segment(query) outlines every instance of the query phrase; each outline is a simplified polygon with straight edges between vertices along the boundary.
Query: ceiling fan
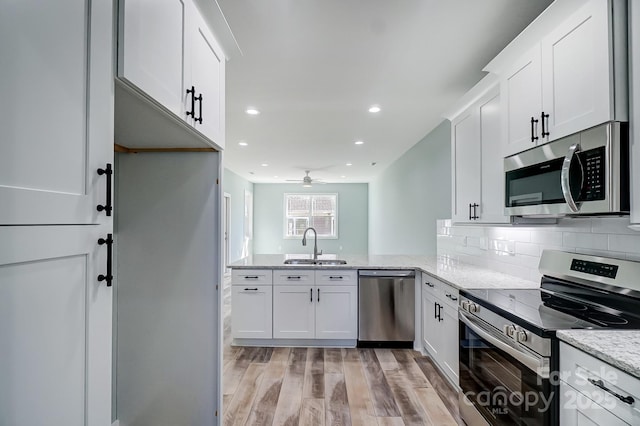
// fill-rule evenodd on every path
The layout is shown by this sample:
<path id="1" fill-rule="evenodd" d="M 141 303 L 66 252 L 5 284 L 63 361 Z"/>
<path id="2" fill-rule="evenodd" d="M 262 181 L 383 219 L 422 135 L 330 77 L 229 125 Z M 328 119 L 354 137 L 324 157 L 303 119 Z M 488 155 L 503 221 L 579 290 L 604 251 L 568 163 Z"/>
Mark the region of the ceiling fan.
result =
<path id="1" fill-rule="evenodd" d="M 309 176 L 310 170 L 305 170 L 305 175 L 302 180 L 296 179 L 289 179 L 286 181 L 293 182 L 301 182 L 303 185 L 303 187 L 312 187 L 312 183 L 323 184 L 327 183 L 325 182 L 317 179 L 313 179 Z"/>

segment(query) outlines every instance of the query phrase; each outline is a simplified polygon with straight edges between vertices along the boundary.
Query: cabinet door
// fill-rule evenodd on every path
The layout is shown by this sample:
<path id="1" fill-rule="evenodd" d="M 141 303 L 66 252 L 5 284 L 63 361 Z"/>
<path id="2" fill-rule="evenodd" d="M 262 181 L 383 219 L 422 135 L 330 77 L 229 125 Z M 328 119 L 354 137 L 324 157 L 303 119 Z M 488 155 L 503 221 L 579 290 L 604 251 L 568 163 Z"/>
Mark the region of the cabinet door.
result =
<path id="1" fill-rule="evenodd" d="M 113 159 L 112 40 L 112 4 L 87 0 L 63 0 L 45 3 L 35 0 L 4 3 L 0 15 L 0 57 L 4 58 L 0 83 L 0 127 L 3 134 L 0 152 L 0 224 L 73 224 L 110 223 L 104 213 L 98 212 L 95 206 L 105 203 L 105 176 L 98 176 L 96 170 Z"/>
<path id="2" fill-rule="evenodd" d="M 195 87 L 196 97 L 195 112 L 197 119 L 192 121 L 194 127 L 220 147 L 224 149 L 225 123 L 225 58 L 222 51 L 198 11 L 194 7 L 192 24 L 188 27 L 191 43 L 189 55 L 190 61 L 189 67 L 191 83 L 186 85 Z"/>
<path id="3" fill-rule="evenodd" d="M 603 425 L 612 426 L 628 426 L 628 424 L 589 398 L 584 394 L 576 390 L 565 382 L 560 381 L 560 424 L 564 426 L 599 426 Z"/>
<path id="4" fill-rule="evenodd" d="M 549 115 L 548 124 L 549 140 L 553 140 L 613 119 L 612 78 L 610 71 L 612 67 L 612 44 L 609 34 L 608 11 L 608 2 L 600 0 L 590 1 L 542 40 L 543 111 Z"/>
<path id="5" fill-rule="evenodd" d="M 271 339 L 273 334 L 272 329 L 272 286 L 268 285 L 256 286 L 246 285 L 232 285 L 232 334 L 233 338 L 260 338 Z"/>
<path id="6" fill-rule="evenodd" d="M 0 378 L 0 425 L 35 425 L 102 426 L 111 424 L 111 404 L 112 288 L 97 280 L 97 275 L 106 273 L 106 245 L 97 245 L 98 238 L 106 237 L 107 227 L 93 226 L 0 227 L 0 342 Z"/>
<path id="7" fill-rule="evenodd" d="M 480 148 L 478 116 L 475 109 L 471 109 L 456 120 L 452 125 L 452 157 L 454 173 L 453 186 L 453 221 L 458 222 L 470 222 L 472 214 L 471 204 L 480 204 Z"/>
<path id="8" fill-rule="evenodd" d="M 630 222 L 635 225 L 635 230 L 640 230 L 640 3 L 632 1 L 629 5 L 629 30 L 630 48 L 629 52 L 630 70 L 630 110 L 631 114 L 630 123 L 630 141 L 631 201 L 631 218 Z"/>
<path id="9" fill-rule="evenodd" d="M 458 310 L 450 305 L 445 304 L 441 310 L 441 317 L 443 320 L 440 324 L 440 332 L 442 336 L 442 345 L 440 361 L 442 367 L 445 373 L 454 383 L 458 384 L 459 374 L 459 361 Z"/>
<path id="10" fill-rule="evenodd" d="M 342 285 L 330 286 L 316 286 L 316 300 L 315 337 L 318 339 L 357 339 L 357 286 L 348 286 Z"/>
<path id="11" fill-rule="evenodd" d="M 160 0 L 156 1 L 136 0 L 121 0 L 120 5 L 120 22 L 118 70 L 118 76 L 137 87 L 177 116 L 183 116 L 183 100 L 186 95 L 183 86 L 184 46 L 185 45 L 184 34 L 186 18 L 186 0 Z"/>
<path id="12" fill-rule="evenodd" d="M 504 184 L 505 180 L 502 155 L 501 154 L 501 107 L 499 94 L 494 94 L 482 101 L 479 106 L 480 156 L 481 172 L 480 205 L 478 209 L 478 222 L 491 223 L 508 223 L 510 218 L 504 214 L 505 203 L 504 194 Z"/>
<path id="13" fill-rule="evenodd" d="M 273 337 L 280 339 L 313 339 L 315 336 L 315 316 L 316 292 L 314 287 L 303 285 L 277 285 L 273 287 L 274 291 L 273 300 Z"/>
<path id="14" fill-rule="evenodd" d="M 501 79 L 501 96 L 503 120 L 502 124 L 503 134 L 503 156 L 506 157 L 530 149 L 536 145 L 536 141 L 532 141 L 532 127 L 531 118 L 539 122 L 533 124 L 533 136 L 541 137 L 541 129 L 539 120 L 542 107 L 541 59 L 540 46 L 537 45 L 506 71 L 505 75 Z M 537 140 L 541 142 L 542 138 Z"/>
<path id="15" fill-rule="evenodd" d="M 432 294 L 433 290 L 425 290 L 423 285 L 422 296 L 422 323 L 423 343 L 424 347 L 435 361 L 440 357 L 440 328 L 437 316 L 438 312 L 438 302 L 434 295 Z"/>

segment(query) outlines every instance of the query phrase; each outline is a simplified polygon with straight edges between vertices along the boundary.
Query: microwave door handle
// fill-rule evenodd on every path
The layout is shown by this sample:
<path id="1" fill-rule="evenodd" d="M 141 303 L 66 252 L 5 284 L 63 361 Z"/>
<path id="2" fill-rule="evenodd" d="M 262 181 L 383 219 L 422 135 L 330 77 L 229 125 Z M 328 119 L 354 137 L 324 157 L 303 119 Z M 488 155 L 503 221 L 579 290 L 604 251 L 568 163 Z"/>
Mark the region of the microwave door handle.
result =
<path id="1" fill-rule="evenodd" d="M 572 212 L 578 212 L 579 208 L 573 197 L 571 193 L 570 176 L 571 163 L 573 158 L 580 149 L 580 144 L 573 144 L 570 148 L 564 159 L 561 172 L 561 186 L 563 195 L 566 202 Z"/>
<path id="2" fill-rule="evenodd" d="M 515 348 L 509 344 L 504 342 L 499 338 L 483 328 L 482 326 L 474 321 L 463 312 L 459 312 L 459 320 L 482 338 L 499 349 L 510 355 L 531 370 L 543 378 L 549 378 L 549 369 L 543 358 L 538 358 L 521 351 Z"/>

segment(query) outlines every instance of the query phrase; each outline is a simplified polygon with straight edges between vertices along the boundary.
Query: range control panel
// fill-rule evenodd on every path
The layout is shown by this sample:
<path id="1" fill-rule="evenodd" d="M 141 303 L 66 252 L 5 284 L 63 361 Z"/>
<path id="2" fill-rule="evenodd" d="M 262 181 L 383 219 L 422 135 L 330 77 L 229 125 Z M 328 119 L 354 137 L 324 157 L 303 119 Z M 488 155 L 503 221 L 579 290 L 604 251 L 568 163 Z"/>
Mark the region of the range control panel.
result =
<path id="1" fill-rule="evenodd" d="M 609 264 L 595 262 L 576 259 L 573 259 L 570 268 L 572 271 L 576 271 L 592 275 L 600 276 L 608 278 L 615 279 L 618 271 L 618 266 Z"/>

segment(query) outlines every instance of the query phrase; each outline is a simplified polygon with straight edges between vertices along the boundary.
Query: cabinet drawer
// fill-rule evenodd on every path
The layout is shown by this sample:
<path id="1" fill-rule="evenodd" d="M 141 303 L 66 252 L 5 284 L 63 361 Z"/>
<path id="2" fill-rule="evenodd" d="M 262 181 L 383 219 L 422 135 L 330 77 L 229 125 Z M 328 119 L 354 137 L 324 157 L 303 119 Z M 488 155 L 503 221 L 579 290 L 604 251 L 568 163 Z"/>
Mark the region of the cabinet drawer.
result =
<path id="1" fill-rule="evenodd" d="M 255 285 L 271 285 L 273 281 L 272 276 L 272 270 L 268 269 L 232 269 L 232 285 L 244 285 L 248 284 Z"/>
<path id="2" fill-rule="evenodd" d="M 357 270 L 315 270 L 315 283 L 319 285 L 338 285 L 342 284 L 349 285 L 357 285 Z"/>
<path id="3" fill-rule="evenodd" d="M 290 269 L 285 270 L 273 270 L 273 280 L 275 285 L 298 285 L 296 284 L 313 285 L 314 283 L 314 270 Z"/>
<path id="4" fill-rule="evenodd" d="M 588 354 L 565 343 L 561 342 L 560 349 L 560 370 L 566 377 L 565 381 L 573 388 L 597 403 L 629 424 L 637 424 L 640 420 L 640 411 L 637 406 L 640 399 L 640 380 Z M 616 397 L 613 392 L 623 397 L 631 397 L 637 402 L 629 404 Z M 601 388 L 605 387 L 608 391 Z"/>

